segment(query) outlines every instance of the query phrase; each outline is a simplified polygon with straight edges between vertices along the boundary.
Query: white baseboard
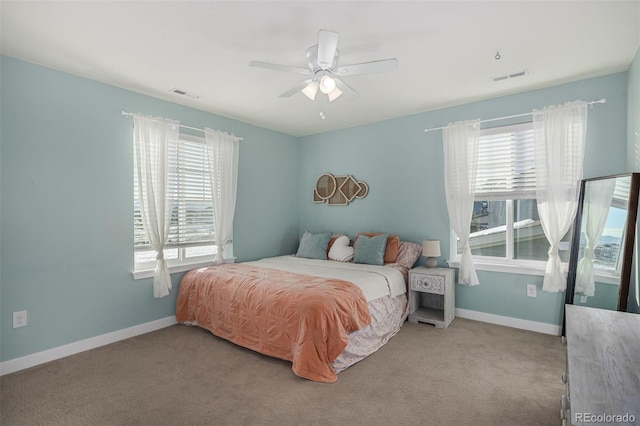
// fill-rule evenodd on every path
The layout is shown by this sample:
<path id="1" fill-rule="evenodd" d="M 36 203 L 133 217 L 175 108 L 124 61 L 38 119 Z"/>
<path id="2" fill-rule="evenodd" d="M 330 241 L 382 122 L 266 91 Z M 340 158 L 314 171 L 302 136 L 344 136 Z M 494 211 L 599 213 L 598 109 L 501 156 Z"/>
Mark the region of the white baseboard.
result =
<path id="1" fill-rule="evenodd" d="M 0 375 L 8 374 L 55 360 L 139 335 L 154 331 L 177 324 L 176 317 L 172 316 L 105 334 L 69 344 L 0 363 Z M 457 317 L 542 333 L 560 336 L 562 326 L 503 316 L 476 311 L 457 308 L 455 312 Z"/>
<path id="2" fill-rule="evenodd" d="M 175 315 L 135 326 L 101 335 L 29 355 L 0 363 L 0 376 L 18 371 L 51 361 L 109 344 L 139 335 L 154 331 L 177 324 Z"/>
<path id="3" fill-rule="evenodd" d="M 458 308 L 456 308 L 455 313 L 457 317 L 479 321 L 499 325 L 553 335 L 560 336 L 561 332 L 561 326 L 557 325 L 503 316 L 476 311 Z"/>

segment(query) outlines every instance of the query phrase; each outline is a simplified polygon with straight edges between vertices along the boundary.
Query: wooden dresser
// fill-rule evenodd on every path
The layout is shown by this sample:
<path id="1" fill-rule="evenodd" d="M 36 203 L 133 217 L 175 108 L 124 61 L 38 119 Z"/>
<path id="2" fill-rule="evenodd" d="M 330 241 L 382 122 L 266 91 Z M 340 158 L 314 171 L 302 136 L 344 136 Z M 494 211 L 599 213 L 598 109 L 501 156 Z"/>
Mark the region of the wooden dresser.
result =
<path id="1" fill-rule="evenodd" d="M 572 305 L 566 305 L 567 373 L 564 377 L 567 384 L 567 395 L 563 396 L 561 415 L 564 424 L 579 425 L 600 425 L 605 424 L 640 425 L 640 315 Z"/>

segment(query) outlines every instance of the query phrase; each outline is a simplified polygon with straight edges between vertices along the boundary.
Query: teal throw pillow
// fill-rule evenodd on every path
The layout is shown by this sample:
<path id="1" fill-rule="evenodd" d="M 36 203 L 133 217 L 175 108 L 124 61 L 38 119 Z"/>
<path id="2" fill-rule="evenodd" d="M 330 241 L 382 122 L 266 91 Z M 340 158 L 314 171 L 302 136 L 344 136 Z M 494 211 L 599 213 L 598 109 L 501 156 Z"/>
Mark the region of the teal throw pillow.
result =
<path id="1" fill-rule="evenodd" d="M 361 235 L 358 236 L 354 254 L 354 262 L 363 264 L 380 265 L 384 265 L 384 254 L 388 236 L 387 234 L 383 234 L 372 237 Z"/>
<path id="2" fill-rule="evenodd" d="M 304 258 L 327 260 L 327 249 L 331 235 L 330 233 L 320 233 L 316 234 L 306 231 L 305 231 L 301 240 L 296 256 Z"/>

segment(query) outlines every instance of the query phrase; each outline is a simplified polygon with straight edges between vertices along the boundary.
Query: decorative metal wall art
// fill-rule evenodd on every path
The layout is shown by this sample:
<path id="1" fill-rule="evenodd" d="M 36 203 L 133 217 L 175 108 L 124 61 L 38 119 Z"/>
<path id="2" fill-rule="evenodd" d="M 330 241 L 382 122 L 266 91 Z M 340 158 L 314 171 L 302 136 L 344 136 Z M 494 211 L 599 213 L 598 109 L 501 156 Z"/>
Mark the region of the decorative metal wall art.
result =
<path id="1" fill-rule="evenodd" d="M 339 176 L 335 176 L 329 173 L 324 173 L 317 179 L 316 184 L 313 190 L 313 199 L 314 203 L 323 203 L 327 202 L 330 205 L 347 205 L 357 198 L 364 198 L 368 195 L 369 188 L 366 182 L 362 181 L 356 181 L 351 175 Z"/>

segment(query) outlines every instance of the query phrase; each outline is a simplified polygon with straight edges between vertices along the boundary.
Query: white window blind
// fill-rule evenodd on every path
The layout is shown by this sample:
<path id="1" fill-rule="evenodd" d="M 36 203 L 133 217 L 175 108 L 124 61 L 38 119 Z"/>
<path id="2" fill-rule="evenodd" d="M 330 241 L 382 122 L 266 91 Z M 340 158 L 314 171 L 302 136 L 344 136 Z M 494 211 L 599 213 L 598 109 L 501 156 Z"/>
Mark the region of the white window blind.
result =
<path id="1" fill-rule="evenodd" d="M 168 191 L 174 195 L 176 201 L 172 207 L 170 230 L 166 248 L 214 244 L 213 207 L 211 196 L 208 160 L 209 151 L 203 139 L 189 136 L 181 135 L 179 141 L 169 143 L 169 160 Z M 148 238 L 142 224 L 139 207 L 139 195 L 137 170 L 134 172 L 134 249 L 146 249 L 150 247 Z"/>
<path id="2" fill-rule="evenodd" d="M 482 130 L 480 135 L 475 196 L 475 200 L 535 199 L 536 195 L 534 146 L 533 127 L 532 123 L 524 123 L 519 125 L 505 126 Z"/>
<path id="3" fill-rule="evenodd" d="M 627 209 L 628 207 L 629 196 L 631 188 L 630 187 L 631 180 L 630 176 L 628 177 L 620 177 L 616 179 L 615 187 L 612 202 L 612 206 L 623 209 Z"/>

